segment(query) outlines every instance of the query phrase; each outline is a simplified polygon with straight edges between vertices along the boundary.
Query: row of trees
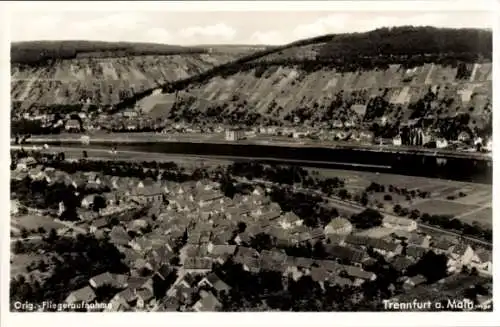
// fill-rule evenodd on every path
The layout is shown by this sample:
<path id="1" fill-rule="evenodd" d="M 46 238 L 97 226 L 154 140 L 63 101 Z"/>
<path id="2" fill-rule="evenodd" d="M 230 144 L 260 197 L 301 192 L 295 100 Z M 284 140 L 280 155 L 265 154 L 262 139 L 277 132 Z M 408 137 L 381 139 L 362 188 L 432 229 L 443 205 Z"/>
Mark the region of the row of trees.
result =
<path id="1" fill-rule="evenodd" d="M 53 61 L 67 59 L 74 59 L 78 57 L 98 58 L 103 57 L 121 57 L 132 56 L 155 55 L 163 55 L 205 53 L 208 51 L 202 48 L 193 48 L 161 44 L 146 43 L 113 42 L 91 41 L 29 41 L 13 43 L 11 47 L 11 59 L 12 63 L 24 65 L 37 66 L 45 65 Z"/>

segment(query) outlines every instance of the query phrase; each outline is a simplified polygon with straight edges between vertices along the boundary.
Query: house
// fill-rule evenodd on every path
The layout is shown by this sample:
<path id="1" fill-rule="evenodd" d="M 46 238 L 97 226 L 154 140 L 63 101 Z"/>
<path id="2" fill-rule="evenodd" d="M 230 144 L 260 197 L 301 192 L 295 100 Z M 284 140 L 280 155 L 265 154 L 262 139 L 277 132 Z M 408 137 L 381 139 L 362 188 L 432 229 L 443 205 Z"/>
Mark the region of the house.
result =
<path id="1" fill-rule="evenodd" d="M 491 152 L 492 152 L 492 149 L 493 143 L 491 138 L 488 138 L 486 142 L 485 147 L 484 147 L 486 151 Z"/>
<path id="2" fill-rule="evenodd" d="M 130 200 L 140 203 L 151 203 L 157 201 L 161 202 L 165 200 L 163 189 L 157 185 L 139 187 L 130 193 Z"/>
<path id="3" fill-rule="evenodd" d="M 193 307 L 194 310 L 198 312 L 211 312 L 220 310 L 222 308 L 222 304 L 219 301 L 212 293 L 208 292 L 202 290 L 200 293 L 200 300 L 195 303 Z"/>
<path id="4" fill-rule="evenodd" d="M 205 207 L 209 205 L 215 201 L 223 199 L 224 195 L 218 192 L 207 192 L 209 193 L 204 193 L 199 197 L 197 202 L 198 202 L 199 207 Z"/>
<path id="5" fill-rule="evenodd" d="M 81 203 L 81 207 L 88 209 L 93 205 L 95 197 L 98 196 L 95 194 L 89 194 L 82 199 Z"/>
<path id="6" fill-rule="evenodd" d="M 45 179 L 46 177 L 43 166 L 39 165 L 38 165 L 29 170 L 28 174 L 32 180 L 37 181 L 41 181 Z"/>
<path id="7" fill-rule="evenodd" d="M 400 135 L 398 135 L 394 137 L 393 140 L 393 145 L 396 146 L 401 146 L 402 144 L 402 139 Z"/>
<path id="8" fill-rule="evenodd" d="M 459 142 L 466 143 L 470 141 L 471 140 L 471 136 L 468 132 L 464 131 L 463 131 L 458 135 L 457 139 Z"/>
<path id="9" fill-rule="evenodd" d="M 71 292 L 65 300 L 65 303 L 70 304 L 85 303 L 89 303 L 93 302 L 96 298 L 96 294 L 90 286 L 86 286 L 82 288 L 75 291 Z"/>
<path id="10" fill-rule="evenodd" d="M 438 254 L 447 254 L 451 253 L 451 252 L 455 246 L 455 244 L 447 239 L 443 238 L 438 240 L 431 245 L 431 248 Z"/>
<path id="11" fill-rule="evenodd" d="M 424 248 L 428 248 L 430 245 L 430 241 L 431 237 L 428 235 L 423 235 L 415 233 L 411 233 L 407 238 L 407 243 L 413 245 L 419 246 Z"/>
<path id="12" fill-rule="evenodd" d="M 32 168 L 36 166 L 37 164 L 37 160 L 32 157 L 25 157 L 18 160 L 16 167 L 17 170 L 27 170 Z"/>
<path id="13" fill-rule="evenodd" d="M 297 216 L 294 212 L 291 211 L 286 213 L 279 218 L 278 218 L 277 222 L 279 226 L 284 229 L 290 229 L 293 227 L 302 225 L 303 221 L 301 218 Z"/>
<path id="14" fill-rule="evenodd" d="M 414 261 L 404 256 L 400 255 L 394 257 L 390 264 L 397 271 L 403 274 L 405 274 L 407 269 L 414 264 Z"/>
<path id="15" fill-rule="evenodd" d="M 448 141 L 446 139 L 442 138 L 437 138 L 436 141 L 436 148 L 439 148 L 440 149 L 448 147 Z"/>
<path id="16" fill-rule="evenodd" d="M 406 249 L 406 254 L 407 256 L 416 260 L 420 259 L 422 257 L 427 253 L 428 249 L 425 248 L 420 246 L 409 244 Z"/>
<path id="17" fill-rule="evenodd" d="M 337 217 L 337 218 L 332 219 L 329 224 L 325 226 L 324 233 L 327 237 L 332 234 L 337 235 L 347 235 L 351 233 L 353 229 L 353 227 L 351 223 L 346 219 L 341 217 Z"/>
<path id="18" fill-rule="evenodd" d="M 225 262 L 230 256 L 234 255 L 234 254 L 236 250 L 236 246 L 234 245 L 222 245 L 209 243 L 208 246 L 208 250 L 209 256 L 213 258 L 221 264 Z"/>
<path id="19" fill-rule="evenodd" d="M 205 277 L 198 283 L 198 287 L 207 286 L 217 291 L 217 295 L 223 292 L 228 292 L 232 288 L 223 281 L 214 273 L 211 273 Z"/>
<path id="20" fill-rule="evenodd" d="M 81 127 L 81 125 L 79 121 L 75 119 L 71 119 L 67 121 L 65 125 L 65 129 L 68 131 L 76 131 L 74 132 L 80 131 Z"/>
<path id="21" fill-rule="evenodd" d="M 100 218 L 93 221 L 90 226 L 90 232 L 93 233 L 100 229 L 103 229 L 109 226 L 110 223 L 109 222 L 107 218 Z"/>
<path id="22" fill-rule="evenodd" d="M 212 268 L 212 262 L 210 259 L 201 257 L 189 257 L 184 259 L 183 267 L 186 271 L 193 272 L 199 272 L 197 273 L 207 272 L 211 270 Z"/>
<path id="23" fill-rule="evenodd" d="M 242 131 L 238 130 L 226 130 L 225 133 L 225 140 L 228 141 L 236 141 L 240 140 L 244 138 L 244 134 Z"/>
<path id="24" fill-rule="evenodd" d="M 383 219 L 382 224 L 383 227 L 394 229 L 402 230 L 410 232 L 416 230 L 418 226 L 417 225 L 416 221 L 408 218 L 389 216 L 386 215 Z"/>
<path id="25" fill-rule="evenodd" d="M 402 253 L 402 248 L 403 248 L 401 244 L 393 242 L 394 241 L 388 241 L 381 239 L 368 238 L 367 241 L 367 246 L 371 246 L 375 252 L 377 252 L 381 254 L 387 258 L 391 258 L 398 254 Z"/>
<path id="26" fill-rule="evenodd" d="M 131 239 L 131 238 L 122 226 L 113 226 L 109 234 L 110 241 L 112 244 L 126 246 L 130 243 Z"/>
<path id="27" fill-rule="evenodd" d="M 333 244 L 325 244 L 325 250 L 329 258 L 336 259 L 341 261 L 345 261 L 355 265 L 358 265 L 364 262 L 364 261 L 368 256 L 366 251 L 361 250 L 339 245 Z"/>
<path id="28" fill-rule="evenodd" d="M 478 249 L 475 251 L 475 255 L 469 264 L 471 268 L 472 267 L 473 267 L 477 269 L 479 273 L 487 275 L 492 276 L 492 252 L 488 250 L 482 249 Z"/>
<path id="29" fill-rule="evenodd" d="M 449 260 L 448 264 L 451 271 L 460 270 L 464 266 L 468 266 L 472 261 L 475 256 L 475 253 L 471 246 L 467 244 L 460 243 L 454 247 L 449 255 Z"/>
<path id="30" fill-rule="evenodd" d="M 350 276 L 348 277 L 354 278 L 354 286 L 358 286 L 362 284 L 366 281 L 372 281 L 376 279 L 378 277 L 374 273 L 366 271 L 361 268 L 356 266 L 344 265 L 340 265 L 338 269 L 337 270 L 339 274 L 340 277 L 345 277 Z"/>
<path id="31" fill-rule="evenodd" d="M 137 295 L 135 291 L 130 288 L 128 288 L 118 293 L 113 297 L 109 303 L 110 308 L 106 311 L 112 311 L 116 312 L 129 311 L 132 306 L 134 306 L 137 299 Z"/>
<path id="32" fill-rule="evenodd" d="M 404 288 L 407 289 L 413 288 L 420 285 L 424 284 L 427 280 L 423 275 L 417 275 L 406 279 L 406 280 L 403 285 Z"/>
<path id="33" fill-rule="evenodd" d="M 149 307 L 153 305 L 155 301 L 153 292 L 149 289 L 148 288 L 144 288 L 142 289 L 141 289 L 136 292 L 137 302 L 136 307 L 140 309 L 144 309 Z"/>
<path id="34" fill-rule="evenodd" d="M 114 288 L 124 288 L 128 285 L 126 284 L 127 276 L 123 275 L 112 274 L 108 272 L 104 272 L 106 273 L 103 273 L 93 277 L 89 280 L 89 284 L 95 289 L 105 286 L 110 286 Z"/>
<path id="35" fill-rule="evenodd" d="M 10 199 L 10 214 L 11 216 L 16 215 L 19 213 L 19 201 Z"/>
<path id="36" fill-rule="evenodd" d="M 138 116 L 138 112 L 134 109 L 132 108 L 128 108 L 130 109 L 127 109 L 122 112 L 122 116 L 128 118 L 136 118 Z"/>

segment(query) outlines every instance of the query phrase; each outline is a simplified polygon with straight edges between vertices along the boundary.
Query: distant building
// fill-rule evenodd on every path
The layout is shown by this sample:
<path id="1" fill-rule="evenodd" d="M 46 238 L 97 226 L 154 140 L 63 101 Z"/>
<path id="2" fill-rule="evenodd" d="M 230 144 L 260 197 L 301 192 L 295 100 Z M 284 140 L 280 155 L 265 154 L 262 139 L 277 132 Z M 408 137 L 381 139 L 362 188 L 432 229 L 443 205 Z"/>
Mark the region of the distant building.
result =
<path id="1" fill-rule="evenodd" d="M 393 138 L 393 145 L 397 146 L 401 146 L 402 144 L 402 139 L 400 135 L 397 135 L 397 136 Z"/>
<path id="2" fill-rule="evenodd" d="M 492 152 L 492 148 L 493 144 L 492 143 L 492 139 L 489 139 L 486 141 L 485 148 L 488 152 Z"/>
<path id="3" fill-rule="evenodd" d="M 67 121 L 65 125 L 65 129 L 68 131 L 80 131 L 81 127 L 81 125 L 79 121 L 75 119 L 71 119 Z"/>
<path id="4" fill-rule="evenodd" d="M 324 231 L 326 235 L 333 235 L 331 234 L 340 235 L 347 235 L 351 233 L 353 228 L 352 224 L 346 219 L 345 218 L 337 217 L 339 218 L 335 218 L 325 227 L 325 231 Z"/>
<path id="5" fill-rule="evenodd" d="M 471 140 L 471 137 L 469 133 L 465 131 L 462 131 L 458 136 L 458 141 L 463 142 L 467 142 Z"/>
<path id="6" fill-rule="evenodd" d="M 417 225 L 416 221 L 415 221 L 411 219 L 399 217 L 385 216 L 382 223 L 383 227 L 395 229 L 408 231 L 412 231 L 416 230 L 418 226 Z"/>
<path id="7" fill-rule="evenodd" d="M 242 131 L 238 130 L 226 130 L 225 135 L 225 139 L 228 141 L 236 141 L 240 140 L 244 138 L 244 135 Z"/>
<path id="8" fill-rule="evenodd" d="M 438 138 L 437 140 L 436 138 L 436 148 L 444 148 L 448 147 L 448 141 L 446 139 L 442 138 Z"/>
<path id="9" fill-rule="evenodd" d="M 136 110 L 132 109 L 126 109 L 126 110 L 122 112 L 122 116 L 128 118 L 134 118 L 138 116 L 138 112 Z"/>

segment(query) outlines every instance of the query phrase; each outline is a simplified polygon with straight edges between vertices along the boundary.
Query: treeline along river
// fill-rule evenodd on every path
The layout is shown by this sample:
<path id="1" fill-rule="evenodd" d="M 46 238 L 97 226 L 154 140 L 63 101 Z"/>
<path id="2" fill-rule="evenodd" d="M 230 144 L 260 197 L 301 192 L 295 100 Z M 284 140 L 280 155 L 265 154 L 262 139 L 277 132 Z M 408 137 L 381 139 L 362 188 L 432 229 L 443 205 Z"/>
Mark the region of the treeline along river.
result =
<path id="1" fill-rule="evenodd" d="M 404 154 L 392 152 L 380 152 L 373 150 L 303 147 L 296 147 L 265 145 L 203 143 L 171 142 L 132 143 L 123 144 L 104 142 L 96 142 L 86 145 L 76 142 L 48 142 L 53 145 L 87 148 L 102 148 L 111 149 L 112 146 L 116 146 L 117 150 L 132 151 L 209 156 L 222 156 L 237 160 L 257 160 L 277 164 L 295 164 L 303 166 L 322 168 L 335 168 L 372 171 L 376 172 L 428 177 L 489 184 L 492 184 L 492 161 L 479 159 L 448 157 L 439 157 L 422 154 Z"/>

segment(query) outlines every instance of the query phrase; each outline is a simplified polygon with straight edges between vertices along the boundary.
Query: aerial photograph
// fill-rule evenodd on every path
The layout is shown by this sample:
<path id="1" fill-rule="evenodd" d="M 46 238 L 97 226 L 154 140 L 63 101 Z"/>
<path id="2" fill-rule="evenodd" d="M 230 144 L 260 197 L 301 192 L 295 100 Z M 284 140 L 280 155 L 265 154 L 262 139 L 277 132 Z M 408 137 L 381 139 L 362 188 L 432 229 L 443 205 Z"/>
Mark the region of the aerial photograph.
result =
<path id="1" fill-rule="evenodd" d="M 492 220 L 492 88 L 493 34 L 491 14 L 481 11 L 377 11 L 241 11 L 186 12 L 158 11 L 91 11 L 31 11 L 10 22 L 10 270 L 9 312 L 346 312 L 359 311 L 378 312 L 493 311 Z"/>

